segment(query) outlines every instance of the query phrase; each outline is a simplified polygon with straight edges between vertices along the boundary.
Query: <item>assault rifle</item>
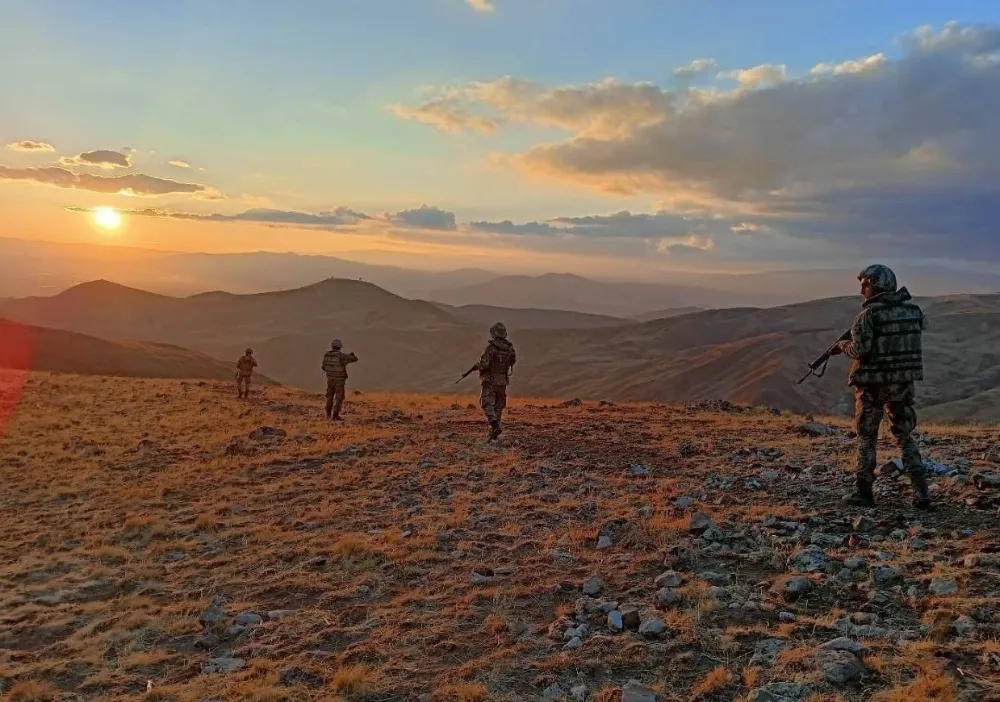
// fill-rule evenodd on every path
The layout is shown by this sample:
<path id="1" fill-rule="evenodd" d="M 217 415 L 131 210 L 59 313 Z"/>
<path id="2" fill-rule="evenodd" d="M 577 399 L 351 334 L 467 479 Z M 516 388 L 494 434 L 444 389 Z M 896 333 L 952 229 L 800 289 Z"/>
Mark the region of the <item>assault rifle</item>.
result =
<path id="1" fill-rule="evenodd" d="M 851 331 L 847 329 L 839 338 L 836 342 L 829 347 L 816 359 L 812 362 L 808 364 L 809 370 L 801 379 L 797 381 L 797 384 L 801 384 L 810 376 L 822 377 L 825 372 L 827 364 L 835 349 L 840 341 L 849 340 L 851 337 Z"/>
<path id="2" fill-rule="evenodd" d="M 456 382 L 456 384 L 460 383 L 463 380 L 474 371 L 478 370 L 479 364 L 477 363 L 464 373 L 462 375 Z"/>

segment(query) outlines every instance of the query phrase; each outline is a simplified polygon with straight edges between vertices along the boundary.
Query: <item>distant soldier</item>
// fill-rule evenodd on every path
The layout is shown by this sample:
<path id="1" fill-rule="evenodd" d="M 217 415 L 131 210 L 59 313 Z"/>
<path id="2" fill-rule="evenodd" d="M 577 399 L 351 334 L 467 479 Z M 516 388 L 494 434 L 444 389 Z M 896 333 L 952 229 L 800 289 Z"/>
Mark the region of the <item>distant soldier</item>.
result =
<path id="1" fill-rule="evenodd" d="M 924 315 L 905 287 L 898 290 L 896 276 L 887 266 L 876 264 L 867 267 L 858 274 L 864 301 L 850 332 L 850 339 L 838 342 L 831 354 L 844 353 L 853 360 L 849 382 L 856 389 L 855 423 L 858 437 L 856 491 L 845 498 L 849 503 L 859 506 L 874 506 L 873 488 L 879 428 L 884 415 L 888 415 L 892 433 L 901 449 L 903 466 L 909 475 L 914 492 L 913 505 L 920 509 L 931 509 L 931 502 L 919 449 L 912 435 L 917 423 L 914 382 L 923 380 L 922 351 L 922 331 L 927 328 Z"/>
<path id="2" fill-rule="evenodd" d="M 346 394 L 347 368 L 348 364 L 358 361 L 357 357 L 353 352 L 346 354 L 342 352 L 342 342 L 338 339 L 334 339 L 331 343 L 331 348 L 324 356 L 321 368 L 327 374 L 326 405 L 325 412 L 327 418 L 336 421 L 342 421 L 340 414 Z"/>
<path id="3" fill-rule="evenodd" d="M 479 371 L 482 389 L 481 394 L 481 405 L 490 425 L 489 442 L 498 439 L 502 431 L 502 418 L 505 407 L 510 374 L 516 362 L 516 354 L 512 343 L 507 340 L 507 330 L 503 323 L 498 322 L 490 328 L 491 338 L 486 347 L 479 362 L 474 368 Z"/>
<path id="4" fill-rule="evenodd" d="M 238 398 L 247 398 L 249 395 L 252 375 L 254 370 L 258 364 L 256 360 L 253 356 L 253 349 L 247 348 L 244 355 L 239 358 L 236 364 L 237 368 L 236 376 L 238 393 Z"/>

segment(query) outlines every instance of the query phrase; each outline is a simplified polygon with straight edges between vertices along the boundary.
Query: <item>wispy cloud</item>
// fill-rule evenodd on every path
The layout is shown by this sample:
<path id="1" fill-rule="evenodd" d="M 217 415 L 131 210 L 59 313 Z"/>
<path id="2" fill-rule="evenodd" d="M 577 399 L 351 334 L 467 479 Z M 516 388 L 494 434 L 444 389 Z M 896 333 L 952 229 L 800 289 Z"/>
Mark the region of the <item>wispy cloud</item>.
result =
<path id="1" fill-rule="evenodd" d="M 155 208 L 145 208 L 121 210 L 125 214 L 137 216 L 209 222 L 242 222 L 281 225 L 294 225 L 306 228 L 316 228 L 331 229 L 353 225 L 372 218 L 367 215 L 342 207 L 333 210 L 316 213 L 262 208 L 249 210 L 235 214 L 212 213 L 208 214 L 179 212 Z M 81 212 L 90 212 L 93 208 L 68 207 L 68 211 Z"/>
<path id="2" fill-rule="evenodd" d="M 436 99 L 416 107 L 409 107 L 397 104 L 390 108 L 397 117 L 418 122 L 432 126 L 442 131 L 451 132 L 474 131 L 484 134 L 491 134 L 497 130 L 498 124 L 496 120 L 470 114 L 453 102 L 446 99 Z"/>
<path id="3" fill-rule="evenodd" d="M 717 78 L 722 79 L 734 80 L 744 87 L 753 88 L 777 85 L 785 81 L 787 77 L 785 65 L 763 64 L 747 69 L 740 69 L 718 73 Z"/>
<path id="4" fill-rule="evenodd" d="M 132 164 L 129 155 L 117 151 L 107 150 L 95 150 L 82 153 L 72 157 L 64 157 L 59 160 L 60 165 L 71 167 L 78 166 L 95 167 L 107 170 L 132 168 Z"/>
<path id="5" fill-rule="evenodd" d="M 718 67 L 717 60 L 710 58 L 696 58 L 688 64 L 677 68 L 673 70 L 673 75 L 678 78 L 685 79 L 690 79 L 708 72 Z"/>
<path id="6" fill-rule="evenodd" d="M 422 205 L 420 208 L 405 210 L 396 213 L 389 218 L 392 222 L 418 228 L 440 230 L 457 230 L 456 218 L 454 213 L 439 208 Z"/>
<path id="7" fill-rule="evenodd" d="M 465 0 L 466 4 L 474 10 L 481 13 L 491 13 L 495 12 L 495 6 L 492 0 Z"/>
<path id="8" fill-rule="evenodd" d="M 223 195 L 206 185 L 179 182 L 138 173 L 118 176 L 106 176 L 83 173 L 78 174 L 61 167 L 27 168 L 12 168 L 0 165 L 0 181 L 19 181 L 55 187 L 109 194 L 116 194 L 139 197 L 153 197 L 170 194 L 188 194 L 204 199 L 224 199 Z"/>
<path id="9" fill-rule="evenodd" d="M 37 153 L 54 152 L 55 148 L 52 144 L 45 142 L 41 142 L 29 140 L 15 142 L 6 144 L 6 149 L 12 151 L 18 152 Z"/>
<path id="10" fill-rule="evenodd" d="M 192 168 L 191 164 L 185 161 L 179 160 L 168 160 L 167 164 L 176 168 L 183 169 L 190 169 Z"/>

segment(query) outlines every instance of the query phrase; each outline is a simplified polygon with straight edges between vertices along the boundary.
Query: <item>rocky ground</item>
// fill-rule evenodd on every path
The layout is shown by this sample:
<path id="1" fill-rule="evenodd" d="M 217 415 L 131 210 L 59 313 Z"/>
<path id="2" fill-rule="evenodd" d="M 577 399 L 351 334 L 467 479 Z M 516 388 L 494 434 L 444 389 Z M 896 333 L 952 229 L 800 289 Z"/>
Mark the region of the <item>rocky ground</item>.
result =
<path id="1" fill-rule="evenodd" d="M 845 508 L 839 498 L 850 487 L 853 446 L 849 426 L 718 403 L 687 407 L 514 400 L 501 444 L 484 444 L 485 424 L 470 399 L 352 395 L 343 426 L 326 423 L 318 397 L 270 387 L 241 403 L 227 384 L 33 375 L 1 439 L 0 693 L 10 700 L 324 700 L 375 701 L 580 700 L 639 702 L 674 700 L 1000 700 L 1000 466 L 999 433 L 994 427 L 922 427 L 921 440 L 939 509 L 923 514 L 909 506 L 909 486 L 888 466 L 878 488 L 878 509 Z"/>

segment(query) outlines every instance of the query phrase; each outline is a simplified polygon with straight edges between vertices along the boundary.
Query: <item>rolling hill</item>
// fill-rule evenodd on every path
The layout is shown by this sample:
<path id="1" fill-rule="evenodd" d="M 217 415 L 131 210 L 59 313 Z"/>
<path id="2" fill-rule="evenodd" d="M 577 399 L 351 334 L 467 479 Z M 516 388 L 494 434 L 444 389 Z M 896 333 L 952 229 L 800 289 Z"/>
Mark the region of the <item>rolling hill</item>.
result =
<path id="1" fill-rule="evenodd" d="M 854 402 L 846 383 L 846 360 L 833 359 L 826 377 L 796 385 L 807 364 L 847 328 L 858 310 L 858 297 L 840 297 L 770 308 L 742 307 L 709 310 L 641 323 L 581 328 L 575 315 L 543 310 L 501 310 L 497 308 L 450 308 L 400 297 L 359 281 L 329 280 L 306 288 L 250 295 L 212 293 L 177 299 L 99 282 L 80 286 L 53 297 L 15 300 L 0 305 L 0 314 L 27 323 L 63 328 L 115 340 L 131 339 L 184 346 L 227 361 L 248 345 L 255 348 L 263 372 L 283 383 L 318 391 L 324 383 L 318 364 L 333 335 L 362 360 L 351 369 L 352 388 L 439 393 L 475 389 L 474 377 L 457 387 L 454 382 L 478 357 L 488 336 L 487 325 L 499 315 L 508 318 L 519 357 L 511 391 L 521 396 L 574 397 L 631 401 L 683 402 L 720 399 L 811 413 L 849 414 Z M 925 338 L 927 378 L 919 387 L 919 403 L 931 418 L 974 420 L 996 416 L 990 401 L 1000 381 L 1000 295 L 957 295 L 920 299 L 931 323 Z M 564 327 L 537 328 L 542 322 Z"/>
<path id="2" fill-rule="evenodd" d="M 476 324 L 487 327 L 498 321 L 503 321 L 510 330 L 543 329 L 585 329 L 627 326 L 635 321 L 611 316 L 559 310 L 507 308 L 489 305 L 468 305 L 454 306 L 436 303 L 437 306 L 455 316 Z"/>

